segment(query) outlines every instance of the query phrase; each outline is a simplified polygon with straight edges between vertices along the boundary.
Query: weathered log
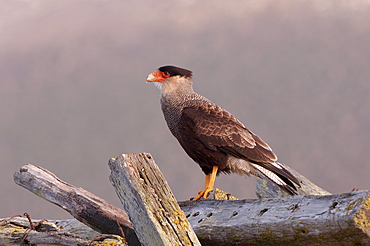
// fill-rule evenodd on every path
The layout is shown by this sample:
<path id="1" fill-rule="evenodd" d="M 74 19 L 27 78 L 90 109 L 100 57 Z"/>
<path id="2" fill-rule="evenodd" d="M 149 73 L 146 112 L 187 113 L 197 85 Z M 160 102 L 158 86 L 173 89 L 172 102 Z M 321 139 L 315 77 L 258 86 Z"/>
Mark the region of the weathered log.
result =
<path id="1" fill-rule="evenodd" d="M 112 236 L 102 237 L 102 235 L 77 220 L 49 220 L 47 221 L 33 220 L 32 223 L 37 224 L 35 230 L 30 230 L 30 224 L 27 218 L 21 217 L 22 218 L 17 217 L 13 218 L 8 218 L 0 219 L 0 245 L 14 246 L 18 246 L 22 244 L 27 245 L 54 245 L 67 246 L 110 245 L 123 246 L 127 245 L 124 239 L 118 236 Z M 93 240 L 97 238 L 100 240 Z"/>
<path id="2" fill-rule="evenodd" d="M 358 191 L 360 192 L 345 193 L 337 195 L 319 196 L 296 196 L 280 198 L 228 201 L 211 200 L 179 202 L 198 237 L 203 245 L 318 245 L 370 245 L 370 191 Z"/>
<path id="3" fill-rule="evenodd" d="M 42 198 L 59 206 L 68 212 L 74 217 L 99 232 L 120 235 L 121 233 L 117 224 L 118 223 L 124 231 L 124 237 L 130 245 L 141 245 L 133 229 L 132 224 L 124 210 L 120 209 L 91 193 L 81 188 L 69 184 L 59 179 L 56 175 L 45 169 L 29 164 L 20 168 L 20 171 L 14 174 L 14 181 L 19 185 L 29 190 Z"/>
<path id="4" fill-rule="evenodd" d="M 250 244 L 273 245 L 310 245 L 314 244 L 329 245 L 338 245 L 338 240 L 344 245 L 351 245 L 355 243 L 366 244 L 370 243 L 368 224 L 370 225 L 369 191 L 336 195 L 318 196 L 292 196 L 283 198 L 230 201 L 196 201 L 182 202 L 181 206 L 203 245 L 241 245 Z M 120 158 L 111 160 L 117 165 L 123 166 L 130 175 L 130 180 L 122 182 L 128 183 L 135 182 L 141 178 L 143 183 L 151 183 L 151 179 L 156 180 L 157 172 L 147 172 L 147 169 L 158 169 L 151 156 L 144 154 L 130 155 L 124 155 Z M 117 192 L 121 196 L 125 196 L 132 200 L 140 200 L 124 193 L 133 189 L 127 185 L 124 190 Z M 306 192 L 315 193 L 317 189 L 305 189 L 314 185 L 305 181 L 302 185 Z M 154 195 L 145 197 L 144 204 L 155 202 L 157 193 Z M 154 183 L 159 187 L 159 194 L 165 194 L 167 188 L 162 188 L 160 183 Z"/>
<path id="5" fill-rule="evenodd" d="M 180 206 L 203 245 L 244 245 L 248 243 L 252 244 L 269 245 L 339 245 L 364 245 L 369 244 L 370 226 L 370 210 L 369 191 L 361 191 L 336 195 L 318 196 L 297 196 L 274 199 L 261 199 L 230 201 L 211 201 L 213 200 L 180 202 Z M 33 176 L 22 175 L 18 178 L 23 178 L 31 185 L 25 186 L 37 193 L 45 192 L 49 195 L 44 198 L 49 198 L 54 203 L 59 200 L 52 197 L 56 189 L 53 185 L 59 185 L 58 189 L 67 190 L 72 189 L 72 186 L 60 180 L 53 175 L 57 181 L 49 182 L 42 182 L 45 178 L 36 176 L 50 175 L 49 171 L 35 172 Z M 144 154 L 137 154 L 128 163 L 139 168 L 145 160 Z M 66 196 L 67 202 L 72 203 L 68 206 L 78 205 L 76 201 L 71 200 Z M 116 221 L 110 221 L 112 228 Z M 46 186 L 42 188 L 34 188 L 42 185 Z M 95 224 L 100 222 L 99 220 L 91 223 Z M 60 201 L 62 206 L 66 201 Z M 84 197 L 84 192 L 79 195 Z M 165 189 L 161 193 L 166 194 Z M 82 200 L 87 199 L 80 196 Z M 91 220 L 96 219 L 91 216 Z M 96 208 L 92 207 L 92 211 Z"/>
<path id="6" fill-rule="evenodd" d="M 129 216 L 134 226 L 136 232 L 140 241 L 144 245 L 166 245 L 170 246 L 175 245 L 200 245 L 198 240 L 183 212 L 180 208 L 170 188 L 150 154 L 143 153 L 141 154 L 124 154 L 109 161 L 109 166 L 111 170 L 110 180 L 116 190 L 116 192 Z"/>

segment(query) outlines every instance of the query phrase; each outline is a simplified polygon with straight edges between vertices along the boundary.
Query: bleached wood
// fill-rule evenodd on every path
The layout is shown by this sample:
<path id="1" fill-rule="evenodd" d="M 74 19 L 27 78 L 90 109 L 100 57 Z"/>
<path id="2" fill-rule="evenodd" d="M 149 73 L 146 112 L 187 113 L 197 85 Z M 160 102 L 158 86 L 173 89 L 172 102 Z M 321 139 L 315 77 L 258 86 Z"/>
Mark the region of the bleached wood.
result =
<path id="1" fill-rule="evenodd" d="M 150 154 L 144 153 L 139 154 L 124 154 L 109 161 L 109 166 L 111 170 L 110 180 L 115 188 L 118 195 L 134 226 L 136 232 L 140 241 L 143 245 L 154 246 L 165 245 L 169 246 L 178 245 L 200 245 L 198 240 L 183 212 L 180 208 L 172 193 L 170 188 Z"/>
<path id="2" fill-rule="evenodd" d="M 96 238 L 103 235 L 80 222 L 74 219 L 68 220 L 50 220 L 40 223 L 36 228 L 36 230 L 29 230 L 30 226 L 28 219 L 23 217 L 22 218 L 16 217 L 14 218 L 8 218 L 0 219 L 0 245 L 13 246 L 19 246 L 22 242 L 26 245 L 48 245 L 71 246 L 86 246 L 90 245 L 95 246 L 102 245 L 107 245 L 126 246 L 127 244 L 124 239 L 118 236 L 111 237 L 106 237 L 98 241 L 92 241 Z M 41 220 L 32 220 L 33 223 L 37 223 Z"/>
<path id="3" fill-rule="evenodd" d="M 370 231 L 370 210 L 369 191 L 360 191 L 336 195 L 316 196 L 298 196 L 270 199 L 253 199 L 234 201 L 217 201 L 213 200 L 199 201 L 179 202 L 181 208 L 184 212 L 203 246 L 208 245 L 243 245 L 247 244 L 262 245 L 370 245 L 369 237 Z M 45 172 L 39 171 L 30 176 L 22 175 L 16 177 L 30 184 L 24 187 L 32 190 L 36 193 L 46 192 L 48 195 L 44 197 L 54 203 L 57 199 L 53 198 L 54 195 L 58 196 L 58 189 L 71 189 L 70 185 L 61 180 L 50 182 L 42 182 L 50 172 L 41 168 Z M 141 163 L 149 160 L 145 154 L 131 154 L 129 158 L 119 160 L 117 163 L 130 163 L 127 168 L 135 170 L 141 167 Z M 67 201 L 61 201 L 61 205 L 67 203 L 72 207 L 80 202 L 72 193 L 72 197 L 59 196 L 60 200 L 66 197 Z M 140 182 L 148 180 L 148 176 L 138 174 Z M 159 185 L 160 192 L 164 197 L 167 189 Z M 78 193 L 82 200 L 86 199 L 86 193 Z M 98 219 L 91 224 L 100 223 L 99 217 L 92 217 L 91 220 Z M 22 167 L 21 172 L 28 173 L 29 171 Z M 96 207 L 90 207 L 92 214 Z M 90 193 L 89 197 L 99 198 Z M 115 221 L 109 221 L 112 227 Z M 124 211 L 122 216 L 127 219 Z M 117 194 L 124 194 L 123 190 Z M 45 187 L 41 188 L 39 182 Z M 54 185 L 61 186 L 56 189 Z M 67 184 L 66 188 L 61 184 Z M 229 198 L 228 193 L 224 197 Z M 110 163 L 116 161 L 112 159 Z M 165 214 L 166 220 L 168 214 Z"/>
<path id="4" fill-rule="evenodd" d="M 101 233 L 109 233 L 119 235 L 121 234 L 116 222 L 119 223 L 124 232 L 126 240 L 132 245 L 140 245 L 131 223 L 125 211 L 116 207 L 97 196 L 79 187 L 77 187 L 67 183 L 60 179 L 54 174 L 46 169 L 29 164 L 21 167 L 19 172 L 14 173 L 14 181 L 19 185 L 29 190 L 40 197 L 48 201 L 57 205 L 65 210 L 78 220 L 82 222 Z"/>
<path id="5" fill-rule="evenodd" d="M 225 201 L 211 200 L 179 202 L 181 207 L 188 218 L 202 245 L 312 245 L 370 245 L 370 206 L 369 191 L 358 191 L 360 192 L 345 193 L 337 195 L 319 196 L 297 196 L 282 198 Z"/>

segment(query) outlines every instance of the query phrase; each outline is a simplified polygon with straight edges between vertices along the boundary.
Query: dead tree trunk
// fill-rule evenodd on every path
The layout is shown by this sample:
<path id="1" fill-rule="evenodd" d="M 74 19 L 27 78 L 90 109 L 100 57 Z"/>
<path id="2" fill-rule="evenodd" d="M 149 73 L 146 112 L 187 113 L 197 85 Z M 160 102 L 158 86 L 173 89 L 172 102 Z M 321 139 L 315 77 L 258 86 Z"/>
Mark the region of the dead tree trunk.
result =
<path id="1" fill-rule="evenodd" d="M 336 195 L 314 196 L 297 196 L 273 199 L 268 198 L 233 201 L 216 201 L 212 200 L 180 202 L 181 207 L 198 237 L 202 245 L 244 245 L 248 244 L 271 245 L 370 245 L 370 208 L 369 191 L 354 192 Z M 74 211 L 73 207 L 78 207 L 79 202 L 92 197 L 96 200 L 103 200 L 89 193 L 79 192 L 81 188 L 75 187 L 64 182 L 45 169 L 36 168 L 31 164 L 21 168 L 20 172 L 14 176 L 16 182 L 40 196 L 64 208 L 68 207 L 67 211 Z M 125 165 L 132 175 L 138 174 L 137 168 L 149 170 L 148 163 L 148 156 L 144 154 L 132 154 L 111 161 L 116 161 L 117 167 Z M 94 217 L 94 209 L 100 210 L 104 208 L 94 205 L 90 209 L 92 215 L 89 224 L 95 225 L 102 222 L 101 216 L 111 213 L 110 209 L 118 209 L 106 206 L 107 211 L 99 212 L 99 216 Z M 156 172 L 152 172 L 140 177 L 144 180 L 156 179 Z M 123 218 L 119 217 L 119 213 L 115 213 L 119 221 L 123 220 L 127 227 L 132 229 L 127 223 L 126 212 L 122 212 Z M 166 195 L 167 188 L 160 188 L 160 197 L 154 196 L 154 200 Z M 117 227 L 113 230 L 119 231 L 115 221 L 111 219 L 105 222 Z M 135 200 L 139 202 L 151 202 L 149 197 Z M 70 194 L 79 194 L 71 197 L 63 195 L 65 190 Z M 45 175 L 51 179 L 44 183 Z M 141 208 L 146 208 L 146 204 L 140 204 Z M 155 164 L 151 158 L 150 165 Z M 31 171 L 35 168 L 39 171 Z M 82 220 L 85 224 L 87 219 Z"/>
<path id="2" fill-rule="evenodd" d="M 128 213 L 140 241 L 144 245 L 162 246 L 183 245 L 200 245 L 198 240 L 183 212 L 180 208 L 170 188 L 150 154 L 143 153 L 138 155 L 123 154 L 117 158 L 109 160 L 109 166 L 111 170 L 110 179 L 125 209 Z"/>
<path id="3" fill-rule="evenodd" d="M 358 191 L 360 192 L 345 193 L 337 195 L 321 196 L 297 196 L 282 198 L 229 201 L 208 200 L 196 202 L 179 202 L 199 239 L 203 245 L 322 245 L 370 245 L 370 191 Z"/>

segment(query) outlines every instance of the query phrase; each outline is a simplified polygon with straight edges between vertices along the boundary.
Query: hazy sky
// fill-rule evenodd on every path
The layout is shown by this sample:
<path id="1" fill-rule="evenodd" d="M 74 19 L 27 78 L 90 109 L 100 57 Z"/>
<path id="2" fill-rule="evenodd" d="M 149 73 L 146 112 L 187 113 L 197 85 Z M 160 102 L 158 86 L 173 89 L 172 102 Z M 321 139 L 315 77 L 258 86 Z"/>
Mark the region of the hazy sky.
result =
<path id="1" fill-rule="evenodd" d="M 31 0 L 27 1 L 1 1 L 0 14 L 0 157 L 0 195 L 2 202 L 0 218 L 28 212 L 34 218 L 70 218 L 69 214 L 13 183 L 13 174 L 24 164 L 31 163 L 48 169 L 67 182 L 84 188 L 116 205 L 121 206 L 109 181 L 108 159 L 124 153 L 145 152 L 151 153 L 167 179 L 178 200 L 184 200 L 194 196 L 203 187 L 204 176 L 200 169 L 184 152 L 168 131 L 159 106 L 159 90 L 152 85 L 144 83 L 147 75 L 162 65 L 173 64 L 193 70 L 195 90 L 230 111 L 252 131 L 269 143 L 281 161 L 298 171 L 323 188 L 334 193 L 348 192 L 353 188 L 366 189 L 370 188 L 370 166 L 367 157 L 370 145 L 370 8 L 369 1 L 305 1 L 301 0 L 217 1 L 136 1 L 130 4 L 119 1 L 78 0 L 56 1 Z M 216 181 L 215 186 L 241 198 L 254 198 L 255 178 L 222 175 Z"/>

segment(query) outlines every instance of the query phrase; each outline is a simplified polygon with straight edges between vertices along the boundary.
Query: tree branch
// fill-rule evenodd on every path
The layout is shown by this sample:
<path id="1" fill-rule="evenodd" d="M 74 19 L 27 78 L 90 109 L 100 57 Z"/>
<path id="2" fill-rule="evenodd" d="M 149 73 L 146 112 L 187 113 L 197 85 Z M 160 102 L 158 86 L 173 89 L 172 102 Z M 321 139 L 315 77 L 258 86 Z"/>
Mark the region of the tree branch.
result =
<path id="1" fill-rule="evenodd" d="M 40 197 L 48 201 L 57 205 L 65 210 L 78 220 L 99 232 L 119 235 L 121 234 L 117 223 L 122 227 L 125 235 L 122 235 L 130 245 L 140 245 L 135 232 L 127 214 L 125 211 L 114 206 L 97 196 L 79 187 L 74 186 L 67 183 L 58 178 L 57 176 L 46 169 L 29 164 L 28 164 L 20 168 L 20 171 L 14 174 L 14 181 L 19 185 L 29 190 Z"/>

